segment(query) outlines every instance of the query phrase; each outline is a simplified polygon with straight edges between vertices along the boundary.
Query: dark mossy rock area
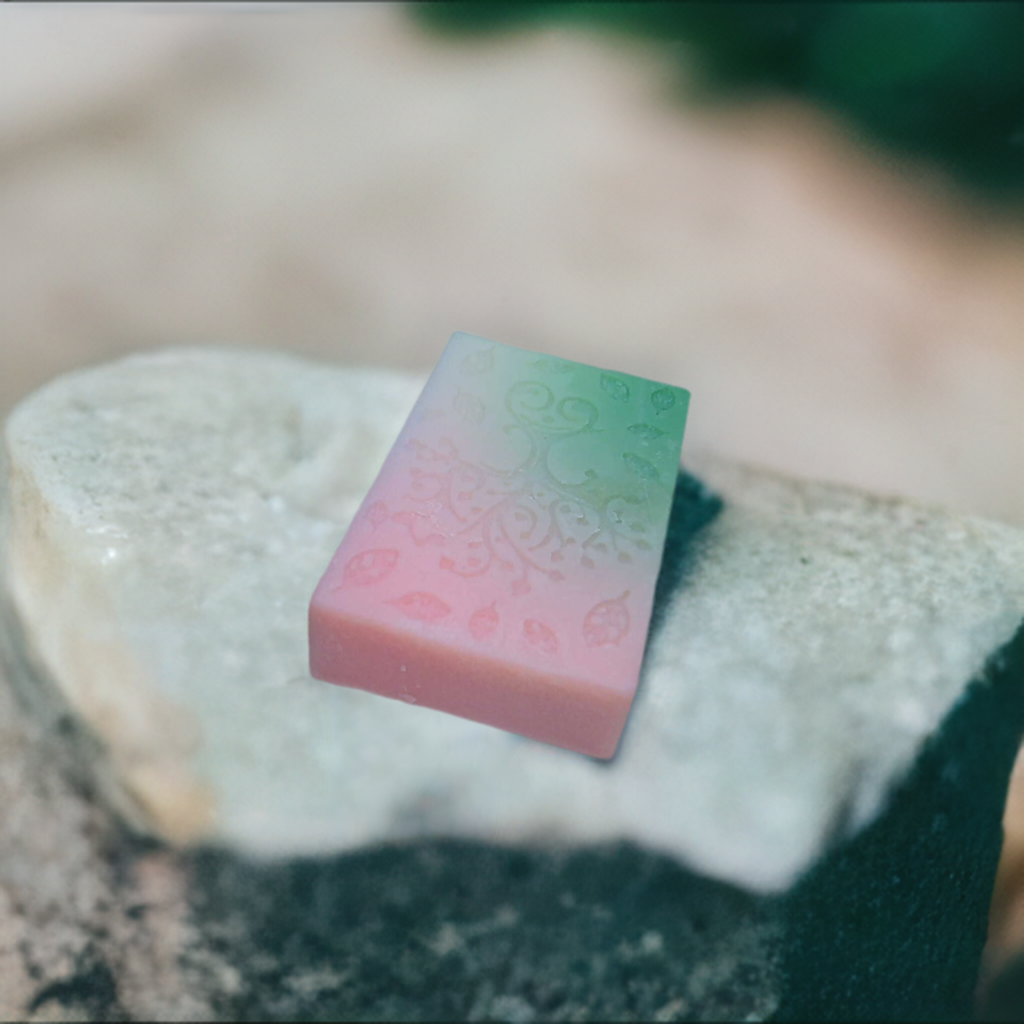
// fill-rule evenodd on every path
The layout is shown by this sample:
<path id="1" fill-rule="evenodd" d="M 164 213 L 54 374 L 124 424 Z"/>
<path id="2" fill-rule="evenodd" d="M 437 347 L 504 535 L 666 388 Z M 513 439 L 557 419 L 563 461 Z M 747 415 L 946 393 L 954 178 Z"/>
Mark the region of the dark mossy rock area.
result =
<path id="1" fill-rule="evenodd" d="M 922 754 L 884 814 L 867 829 L 837 847 L 806 875 L 784 902 L 784 993 L 778 1020 L 962 1020 L 971 1018 L 995 874 L 1002 843 L 1002 818 L 1008 782 L 1024 729 L 1024 627 L 1009 646 L 992 658 L 982 678 L 975 681 Z"/>
<path id="2" fill-rule="evenodd" d="M 214 1003 L 223 1017 L 247 1020 L 274 1019 L 584 1021 L 597 1020 L 764 1019 L 777 1003 L 776 927 L 769 905 L 733 888 L 696 877 L 669 861 L 627 845 L 555 855 L 455 842 L 432 842 L 330 859 L 258 868 L 210 853 L 194 860 L 198 922 L 242 976 L 239 991 Z"/>

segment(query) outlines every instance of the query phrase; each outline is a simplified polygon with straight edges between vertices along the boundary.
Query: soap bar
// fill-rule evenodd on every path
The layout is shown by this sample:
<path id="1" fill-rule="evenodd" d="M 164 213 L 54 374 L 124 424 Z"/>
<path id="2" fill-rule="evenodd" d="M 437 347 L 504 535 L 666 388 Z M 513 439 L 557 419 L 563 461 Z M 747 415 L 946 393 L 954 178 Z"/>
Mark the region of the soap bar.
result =
<path id="1" fill-rule="evenodd" d="M 309 611 L 310 673 L 316 678 L 450 713 L 601 759 L 614 755 L 638 682 L 679 462 L 689 394 L 683 389 L 458 333 L 453 335 L 313 595 Z"/>

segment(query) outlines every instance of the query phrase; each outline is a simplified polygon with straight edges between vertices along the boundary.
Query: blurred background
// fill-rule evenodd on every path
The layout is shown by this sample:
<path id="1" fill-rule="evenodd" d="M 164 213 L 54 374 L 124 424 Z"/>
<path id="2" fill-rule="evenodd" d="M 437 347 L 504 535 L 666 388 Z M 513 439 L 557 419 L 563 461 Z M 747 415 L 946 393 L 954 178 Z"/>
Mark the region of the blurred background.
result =
<path id="1" fill-rule="evenodd" d="M 1024 5 L 1015 3 L 757 4 L 238 4 L 228 5 L 0 5 L 0 414 L 54 375 L 143 348 L 186 343 L 275 346 L 339 362 L 428 369 L 455 329 L 677 384 L 693 391 L 685 451 L 708 450 L 787 472 L 915 497 L 1024 526 Z M 1024 769 L 1018 769 L 993 920 L 992 971 L 1024 949 Z"/>

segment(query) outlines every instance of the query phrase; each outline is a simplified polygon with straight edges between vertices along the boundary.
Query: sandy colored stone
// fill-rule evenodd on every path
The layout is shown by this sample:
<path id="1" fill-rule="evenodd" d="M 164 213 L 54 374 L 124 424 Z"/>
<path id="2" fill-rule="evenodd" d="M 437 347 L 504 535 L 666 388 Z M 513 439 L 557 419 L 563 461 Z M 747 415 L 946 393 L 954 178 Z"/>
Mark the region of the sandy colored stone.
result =
<path id="1" fill-rule="evenodd" d="M 58 380 L 18 407 L 5 428 L 11 471 L 10 592 L 35 670 L 103 742 L 101 788 L 127 818 L 177 841 L 209 839 L 265 855 L 338 851 L 410 836 L 445 835 L 560 845 L 629 837 L 709 875 L 759 890 L 783 889 L 817 857 L 837 830 L 850 833 L 870 820 L 968 683 L 1024 619 L 1024 535 L 1010 527 L 706 460 L 693 468 L 725 502 L 723 512 L 698 537 L 685 578 L 665 609 L 622 748 L 611 767 L 447 715 L 316 682 L 306 676 L 306 608 L 310 593 L 417 394 L 423 378 L 379 371 L 345 369 L 267 353 L 190 349 L 140 356 Z"/>
<path id="2" fill-rule="evenodd" d="M 179 861 L 167 852 L 117 847 L 125 839 L 108 813 L 87 799 L 61 769 L 64 761 L 57 739 L 17 702 L 8 677 L 11 650 L 0 630 L 0 822 L 0 1021 L 105 1019 L 112 1010 L 135 1020 L 211 1020 L 207 973 L 216 960 L 188 920 L 186 877 Z M 182 960 L 191 951 L 192 966 Z"/>

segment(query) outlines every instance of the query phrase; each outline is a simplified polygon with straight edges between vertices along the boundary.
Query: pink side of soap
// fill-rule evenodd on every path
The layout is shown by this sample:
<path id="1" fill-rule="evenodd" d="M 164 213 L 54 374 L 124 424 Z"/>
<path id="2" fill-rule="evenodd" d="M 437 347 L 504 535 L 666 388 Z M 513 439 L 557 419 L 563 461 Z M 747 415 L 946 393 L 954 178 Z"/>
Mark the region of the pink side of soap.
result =
<path id="1" fill-rule="evenodd" d="M 537 443 L 530 412 L 516 420 L 517 408 L 533 409 L 546 384 L 529 381 L 513 400 L 503 400 L 501 379 L 466 390 L 465 367 L 487 362 L 481 353 L 534 355 L 465 336 L 454 336 L 320 582 L 311 602 L 309 624 L 311 673 L 316 678 L 443 711 L 586 754 L 607 759 L 616 749 L 638 683 L 665 526 L 656 543 L 641 550 L 605 543 L 596 503 L 577 500 L 580 485 L 545 452 L 546 465 L 538 470 Z M 569 454 L 567 433 L 578 431 L 573 420 L 558 440 Z"/>

